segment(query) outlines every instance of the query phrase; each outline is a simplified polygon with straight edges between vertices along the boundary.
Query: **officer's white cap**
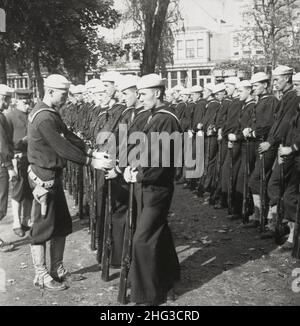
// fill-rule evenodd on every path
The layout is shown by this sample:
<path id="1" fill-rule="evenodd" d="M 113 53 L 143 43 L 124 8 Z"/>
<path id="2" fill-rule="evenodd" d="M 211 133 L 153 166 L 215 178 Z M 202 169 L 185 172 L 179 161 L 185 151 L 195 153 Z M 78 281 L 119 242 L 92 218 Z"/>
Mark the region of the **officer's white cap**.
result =
<path id="1" fill-rule="evenodd" d="M 240 82 L 237 86 L 237 88 L 244 88 L 242 87 L 247 88 L 252 88 L 252 85 L 250 81 L 248 80 L 244 80 Z"/>
<path id="2" fill-rule="evenodd" d="M 212 92 L 214 94 L 218 94 L 216 93 L 222 92 L 226 90 L 226 85 L 222 83 L 215 85 Z"/>
<path id="3" fill-rule="evenodd" d="M 159 75 L 155 74 L 149 74 L 140 78 L 140 79 L 137 84 L 137 88 L 138 90 L 152 88 L 156 88 L 163 87 L 165 86 L 165 82 Z"/>
<path id="4" fill-rule="evenodd" d="M 268 81 L 270 78 L 266 73 L 262 72 L 257 72 L 259 73 L 254 74 L 251 79 L 251 84 L 255 84 L 255 83 Z"/>
<path id="5" fill-rule="evenodd" d="M 274 76 L 287 75 L 292 75 L 293 73 L 293 68 L 291 68 L 287 66 L 281 65 L 282 66 L 278 66 L 275 70 L 274 69 L 272 73 Z"/>
<path id="6" fill-rule="evenodd" d="M 121 74 L 115 71 L 108 71 L 110 72 L 103 73 L 101 76 L 101 81 L 104 82 L 109 82 L 117 84 L 121 76 Z"/>
<path id="7" fill-rule="evenodd" d="M 224 83 L 227 84 L 231 84 L 236 86 L 236 85 L 240 83 L 240 79 L 237 77 L 230 77 L 226 78 Z"/>
<path id="8" fill-rule="evenodd" d="M 200 86 L 195 86 L 197 85 L 193 86 L 190 90 L 191 90 L 191 93 L 199 93 L 203 92 L 203 88 Z"/>
<path id="9" fill-rule="evenodd" d="M 216 84 L 211 83 L 207 83 L 204 87 L 204 89 L 207 89 L 211 92 L 213 92 L 215 85 Z"/>
<path id="10" fill-rule="evenodd" d="M 64 76 L 57 74 L 52 74 L 47 77 L 44 82 L 44 86 L 49 88 L 56 89 L 68 90 L 70 88 L 71 84 L 71 82 L 67 80 Z"/>
<path id="11" fill-rule="evenodd" d="M 89 80 L 86 84 L 85 86 L 86 90 L 91 91 L 93 90 L 91 89 L 98 87 L 99 85 L 103 85 L 102 81 L 99 79 L 94 78 L 94 79 Z"/>
<path id="12" fill-rule="evenodd" d="M 137 84 L 140 78 L 138 76 L 134 75 L 125 75 L 120 78 L 118 84 L 118 89 L 121 93 L 122 92 L 128 89 L 133 88 L 137 88 Z"/>
<path id="13" fill-rule="evenodd" d="M 182 85 L 181 85 L 177 85 L 175 86 L 171 89 L 175 92 L 180 92 L 185 89 L 184 88 Z"/>
<path id="14" fill-rule="evenodd" d="M 293 77 L 293 82 L 300 82 L 300 72 L 296 73 Z"/>
<path id="15" fill-rule="evenodd" d="M 12 95 L 14 92 L 14 90 L 6 85 L 4 84 L 0 84 L 0 95 L 7 96 L 12 96 Z"/>
<path id="16" fill-rule="evenodd" d="M 191 89 L 187 88 L 183 89 L 180 93 L 182 95 L 191 95 L 192 94 Z"/>
<path id="17" fill-rule="evenodd" d="M 74 94 L 83 94 L 86 90 L 85 86 L 80 84 L 76 86 L 75 86 L 72 92 Z"/>

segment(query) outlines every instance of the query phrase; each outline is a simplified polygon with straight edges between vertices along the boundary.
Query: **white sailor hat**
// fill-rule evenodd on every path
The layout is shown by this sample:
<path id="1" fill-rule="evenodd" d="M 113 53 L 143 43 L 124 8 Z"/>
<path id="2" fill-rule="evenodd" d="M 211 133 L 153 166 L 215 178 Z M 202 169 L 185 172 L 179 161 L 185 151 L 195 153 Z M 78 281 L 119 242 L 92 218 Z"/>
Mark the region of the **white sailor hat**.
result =
<path id="1" fill-rule="evenodd" d="M 177 85 L 173 87 L 172 90 L 176 92 L 180 92 L 185 89 L 184 88 L 182 85 L 181 85 Z"/>
<path id="2" fill-rule="evenodd" d="M 85 87 L 87 91 L 92 91 L 92 89 L 98 87 L 99 85 L 103 85 L 102 81 L 99 79 L 94 78 L 94 79 L 89 80 L 86 84 Z"/>
<path id="3" fill-rule="evenodd" d="M 101 75 L 101 77 L 100 77 L 102 82 L 109 82 L 117 84 L 121 76 L 121 74 L 115 71 L 108 71 L 110 72 L 106 72 Z"/>
<path id="4" fill-rule="evenodd" d="M 250 81 L 248 80 L 245 80 L 241 81 L 238 85 L 237 83 L 237 88 L 244 88 L 242 87 L 248 88 L 252 88 L 252 85 Z"/>
<path id="5" fill-rule="evenodd" d="M 44 86 L 49 88 L 56 89 L 68 90 L 70 88 L 71 84 L 71 82 L 67 80 L 64 76 L 57 74 L 52 74 L 47 77 L 44 82 Z"/>
<path id="6" fill-rule="evenodd" d="M 293 68 L 291 68 L 287 66 L 282 65 L 280 66 L 279 66 L 273 70 L 272 74 L 275 76 L 286 75 L 292 75 L 293 73 Z"/>
<path id="7" fill-rule="evenodd" d="M 225 91 L 226 89 L 226 85 L 224 83 L 221 83 L 214 85 L 212 93 L 215 94 L 220 93 L 218 92 Z"/>
<path id="8" fill-rule="evenodd" d="M 251 81 L 250 79 L 251 84 L 256 84 L 254 83 L 262 82 L 270 80 L 270 78 L 266 73 L 262 72 L 257 72 L 259 73 L 254 74 L 251 79 Z"/>
<path id="9" fill-rule="evenodd" d="M 293 77 L 293 82 L 300 82 L 300 72 L 296 73 Z"/>
<path id="10" fill-rule="evenodd" d="M 86 90 L 85 86 L 80 84 L 76 86 L 75 86 L 73 90 L 72 91 L 73 94 L 83 94 Z"/>
<path id="11" fill-rule="evenodd" d="M 213 90 L 215 86 L 215 84 L 211 83 L 207 83 L 204 87 L 204 89 L 207 89 L 211 92 L 213 92 Z"/>
<path id="12" fill-rule="evenodd" d="M 224 83 L 227 84 L 231 84 L 236 86 L 236 85 L 240 83 L 240 79 L 237 77 L 230 77 L 226 78 Z"/>
<path id="13" fill-rule="evenodd" d="M 196 86 L 192 86 L 191 90 L 190 88 L 191 93 L 199 93 L 203 92 L 203 88 L 200 86 L 194 85 Z"/>
<path id="14" fill-rule="evenodd" d="M 90 89 L 90 92 L 94 93 L 92 94 L 99 93 L 105 93 L 106 91 L 106 89 L 103 83 L 102 81 L 101 83 L 100 79 L 98 83 L 94 85 L 94 87 Z"/>
<path id="15" fill-rule="evenodd" d="M 192 94 L 191 89 L 187 88 L 184 88 L 180 93 L 180 95 L 191 95 Z"/>
<path id="16" fill-rule="evenodd" d="M 13 92 L 14 94 L 14 89 L 11 88 L 4 84 L 0 84 L 0 95 L 7 96 L 12 96 Z"/>
<path id="17" fill-rule="evenodd" d="M 159 75 L 155 74 L 149 74 L 140 78 L 140 79 L 137 84 L 137 89 L 139 90 L 144 89 L 161 87 L 165 87 L 165 82 Z"/>
<path id="18" fill-rule="evenodd" d="M 118 84 L 118 89 L 121 93 L 122 92 L 128 89 L 132 88 L 136 88 L 137 86 L 137 84 L 140 78 L 138 76 L 134 75 L 125 75 L 120 78 Z"/>

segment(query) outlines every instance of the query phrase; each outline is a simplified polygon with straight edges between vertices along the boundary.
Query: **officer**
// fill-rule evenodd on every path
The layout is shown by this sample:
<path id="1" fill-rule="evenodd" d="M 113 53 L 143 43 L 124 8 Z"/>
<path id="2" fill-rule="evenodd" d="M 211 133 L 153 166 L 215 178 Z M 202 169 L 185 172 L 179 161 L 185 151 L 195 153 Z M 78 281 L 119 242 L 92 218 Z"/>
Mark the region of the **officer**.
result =
<path id="1" fill-rule="evenodd" d="M 33 93 L 32 91 L 23 89 L 15 89 L 15 99 L 16 101 L 14 107 L 10 109 L 6 116 L 13 137 L 14 149 L 14 159 L 13 161 L 15 170 L 18 174 L 18 179 L 12 183 L 11 198 L 13 217 L 13 230 L 16 235 L 20 237 L 24 237 L 26 231 L 28 231 L 31 225 L 31 221 L 32 193 L 28 181 L 28 175 L 27 171 L 28 169 L 27 146 L 27 138 L 28 116 L 30 108 L 33 103 L 32 97 Z"/>
<path id="2" fill-rule="evenodd" d="M 256 161 L 255 166 L 250 178 L 249 183 L 253 199 L 254 209 L 254 214 L 250 216 L 249 221 L 248 228 L 254 228 L 258 227 L 260 223 L 261 205 L 261 200 L 260 196 L 261 188 L 261 157 L 258 153 L 259 145 L 267 139 L 270 130 L 274 122 L 277 107 L 279 102 L 277 98 L 270 93 L 270 78 L 265 72 L 260 72 L 253 75 L 251 79 L 251 83 L 253 88 L 253 95 L 256 99 L 257 102 L 254 111 L 253 119 L 251 125 L 244 129 L 243 132 L 244 136 L 248 139 L 255 142 L 255 159 Z M 266 181 L 267 182 L 272 166 L 270 165 L 265 167 Z M 263 199 L 267 202 L 267 198 Z"/>
<path id="3" fill-rule="evenodd" d="M 300 104 L 298 104 L 297 112 L 295 117 L 291 120 L 289 130 L 287 135 L 285 147 L 279 147 L 279 154 L 283 160 L 288 157 L 293 160 L 291 167 L 290 176 L 288 180 L 286 180 L 286 186 L 284 194 L 284 216 L 288 223 L 290 230 L 289 235 L 287 240 L 281 247 L 281 251 L 291 251 L 294 246 L 294 240 L 295 224 L 297 213 L 297 208 L 299 195 L 300 167 L 299 163 L 300 163 L 299 157 L 300 143 L 299 130 L 300 132 Z M 300 73 L 296 73 L 293 77 L 294 88 L 298 97 L 300 96 Z"/>
<path id="4" fill-rule="evenodd" d="M 91 165 L 97 169 L 111 168 L 112 162 L 105 153 L 94 153 L 86 147 L 83 141 L 67 129 L 58 112 L 60 108 L 66 101 L 70 84 L 66 78 L 60 75 L 49 75 L 45 81 L 45 98 L 37 104 L 30 115 L 28 129 L 28 142 L 29 180 L 34 194 L 33 211 L 33 225 L 31 229 L 31 250 L 35 274 L 34 285 L 53 291 L 65 290 L 67 287 L 64 281 L 82 279 L 82 276 L 73 276 L 63 267 L 63 258 L 66 236 L 72 232 L 72 222 L 62 186 L 62 173 L 66 160 L 82 165 Z M 46 243 L 50 239 L 50 273 L 46 266 Z"/>
<path id="5" fill-rule="evenodd" d="M 3 111 L 8 108 L 12 94 L 12 90 L 2 83 L 0 86 L 0 221 L 6 216 L 7 212 L 8 199 L 9 185 L 9 181 L 13 181 L 18 176 L 14 170 L 12 162 L 13 156 L 13 144 L 10 129 Z M 15 246 L 6 243 L 0 238 L 0 252 L 5 252 L 13 250 Z"/>
<path id="6" fill-rule="evenodd" d="M 171 233 L 167 220 L 168 213 L 172 199 L 174 188 L 173 182 L 175 174 L 174 161 L 175 157 L 170 157 L 170 167 L 162 167 L 161 160 L 164 151 L 163 147 L 158 150 L 151 150 L 151 134 L 154 132 L 171 134 L 176 131 L 180 140 L 180 125 L 177 117 L 167 109 L 163 102 L 164 92 L 165 89 L 163 80 L 156 74 L 151 74 L 142 77 L 138 85 L 140 100 L 143 105 L 145 110 L 150 110 L 152 114 L 144 130 L 147 138 L 149 147 L 145 153 L 148 153 L 147 161 L 150 162 L 150 154 L 152 162 L 160 162 L 158 167 L 152 167 L 148 163 L 148 167 L 136 166 L 126 168 L 124 175 L 125 180 L 129 183 L 135 183 L 140 190 L 140 196 L 137 198 L 142 198 L 142 210 L 137 219 L 136 231 L 134 235 L 133 242 L 132 262 L 130 268 L 131 296 L 131 301 L 139 305 L 158 305 L 166 300 L 168 291 L 174 287 L 175 282 L 179 280 L 180 276 L 180 268 Z"/>

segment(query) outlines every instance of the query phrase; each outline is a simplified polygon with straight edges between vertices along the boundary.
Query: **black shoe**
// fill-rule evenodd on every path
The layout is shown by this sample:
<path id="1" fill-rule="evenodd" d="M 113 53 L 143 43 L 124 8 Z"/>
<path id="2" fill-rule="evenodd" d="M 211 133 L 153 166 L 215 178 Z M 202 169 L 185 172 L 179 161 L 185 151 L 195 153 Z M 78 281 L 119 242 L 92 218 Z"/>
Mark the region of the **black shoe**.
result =
<path id="1" fill-rule="evenodd" d="M 237 214 L 230 214 L 232 215 L 228 215 L 227 218 L 232 221 L 240 220 L 241 218 L 241 216 Z"/>
<path id="2" fill-rule="evenodd" d="M 292 251 L 294 246 L 292 245 L 294 244 L 288 241 L 286 241 L 283 245 L 279 247 L 279 251 L 284 252 Z"/>
<path id="3" fill-rule="evenodd" d="M 260 226 L 260 222 L 257 220 L 253 220 L 248 223 L 244 225 L 243 224 L 243 228 L 247 229 L 254 228 L 258 228 Z"/>
<path id="4" fill-rule="evenodd" d="M 274 231 L 270 231 L 270 230 L 266 232 L 261 235 L 260 238 L 264 240 L 268 239 L 272 239 L 275 238 L 275 233 Z"/>
<path id="5" fill-rule="evenodd" d="M 34 286 L 39 288 L 48 290 L 49 291 L 63 291 L 67 289 L 68 287 L 67 288 L 66 284 L 58 282 L 54 280 L 51 280 L 51 281 L 42 285 L 38 284 L 40 283 L 35 283 Z"/>
<path id="6" fill-rule="evenodd" d="M 84 280 L 86 278 L 81 274 L 72 274 L 69 272 L 66 273 L 66 274 L 61 277 L 56 276 L 51 274 L 51 277 L 57 282 L 63 283 L 64 282 L 68 283 L 72 282 L 76 282 Z"/>

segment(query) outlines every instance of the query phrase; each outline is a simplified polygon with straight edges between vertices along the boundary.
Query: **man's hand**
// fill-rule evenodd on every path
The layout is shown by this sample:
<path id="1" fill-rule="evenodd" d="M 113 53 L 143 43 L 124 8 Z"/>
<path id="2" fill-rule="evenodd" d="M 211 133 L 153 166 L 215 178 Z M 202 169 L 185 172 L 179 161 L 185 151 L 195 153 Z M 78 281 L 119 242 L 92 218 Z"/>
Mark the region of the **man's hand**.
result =
<path id="1" fill-rule="evenodd" d="M 18 176 L 15 170 L 14 169 L 10 169 L 8 170 L 9 178 L 9 182 L 10 182 L 14 181 L 18 179 Z"/>
<path id="2" fill-rule="evenodd" d="M 266 142 L 264 142 L 260 144 L 259 149 L 259 153 L 261 154 L 267 151 L 268 151 L 271 146 L 270 143 Z"/>
<path id="3" fill-rule="evenodd" d="M 192 130 L 188 130 L 188 136 L 189 138 L 193 138 L 193 131 Z"/>
<path id="4" fill-rule="evenodd" d="M 201 130 L 203 128 L 203 124 L 202 123 L 198 123 L 197 128 L 199 130 Z"/>
<path id="5" fill-rule="evenodd" d="M 231 142 L 233 142 L 237 141 L 237 138 L 235 134 L 230 133 L 228 136 L 228 140 Z"/>
<path id="6" fill-rule="evenodd" d="M 135 169 L 134 169 L 129 166 L 129 167 L 126 168 L 124 174 L 124 178 L 127 183 L 136 183 L 137 181 L 137 177 L 138 171 Z"/>
<path id="7" fill-rule="evenodd" d="M 283 147 L 281 145 L 278 152 L 280 157 L 285 156 L 287 156 L 291 154 L 292 152 L 292 148 L 290 147 Z"/>
<path id="8" fill-rule="evenodd" d="M 114 170 L 116 169 L 112 169 L 108 171 L 107 171 L 105 175 L 105 179 L 108 180 L 115 179 L 118 175 L 116 171 Z"/>
<path id="9" fill-rule="evenodd" d="M 243 134 L 245 138 L 247 138 L 251 137 L 251 135 L 252 129 L 250 128 L 246 128 L 243 130 Z"/>
<path id="10" fill-rule="evenodd" d="M 92 161 L 91 165 L 94 169 L 99 170 L 104 170 L 104 171 L 113 169 L 114 167 L 114 162 L 110 159 L 105 158 L 99 159 L 97 159 L 93 158 Z"/>

